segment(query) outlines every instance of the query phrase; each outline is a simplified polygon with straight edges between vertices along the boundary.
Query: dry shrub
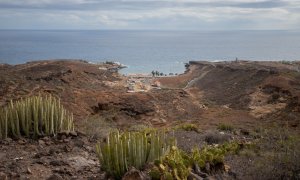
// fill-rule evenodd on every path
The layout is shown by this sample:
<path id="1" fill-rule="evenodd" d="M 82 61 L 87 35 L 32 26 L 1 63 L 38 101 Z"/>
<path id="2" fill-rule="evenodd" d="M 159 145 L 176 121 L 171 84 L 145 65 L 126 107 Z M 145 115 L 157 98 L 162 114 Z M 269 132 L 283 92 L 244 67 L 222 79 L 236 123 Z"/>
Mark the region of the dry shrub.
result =
<path id="1" fill-rule="evenodd" d="M 248 157 L 252 159 L 251 165 L 249 167 L 247 174 L 254 179 L 300 179 L 300 135 L 299 133 L 289 129 L 286 127 L 274 127 L 271 129 L 267 130 L 261 134 L 262 138 L 258 142 L 255 148 L 246 151 L 240 154 Z"/>
<path id="2" fill-rule="evenodd" d="M 231 136 L 227 134 L 223 134 L 219 132 L 215 131 L 211 131 L 213 132 L 208 132 L 206 133 L 204 139 L 205 137 L 205 142 L 206 140 L 207 144 L 221 144 L 225 142 L 228 142 L 231 138 Z"/>

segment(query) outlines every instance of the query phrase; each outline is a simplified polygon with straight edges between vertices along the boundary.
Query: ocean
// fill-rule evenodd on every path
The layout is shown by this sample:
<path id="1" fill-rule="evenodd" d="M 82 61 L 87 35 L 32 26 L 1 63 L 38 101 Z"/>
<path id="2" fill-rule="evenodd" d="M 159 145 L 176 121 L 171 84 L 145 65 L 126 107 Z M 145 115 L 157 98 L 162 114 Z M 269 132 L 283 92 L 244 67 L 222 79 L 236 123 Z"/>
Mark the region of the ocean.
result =
<path id="1" fill-rule="evenodd" d="M 131 30 L 0 30 L 0 63 L 19 64 L 34 60 L 61 59 L 82 59 L 92 62 L 116 61 L 129 66 L 121 71 L 123 74 L 133 73 L 149 73 L 153 70 L 157 70 L 164 73 L 181 73 L 185 70 L 184 63 L 193 60 L 204 60 L 213 61 L 234 60 L 237 58 L 243 60 L 300 60 L 300 32 L 296 31 L 153 31 Z"/>

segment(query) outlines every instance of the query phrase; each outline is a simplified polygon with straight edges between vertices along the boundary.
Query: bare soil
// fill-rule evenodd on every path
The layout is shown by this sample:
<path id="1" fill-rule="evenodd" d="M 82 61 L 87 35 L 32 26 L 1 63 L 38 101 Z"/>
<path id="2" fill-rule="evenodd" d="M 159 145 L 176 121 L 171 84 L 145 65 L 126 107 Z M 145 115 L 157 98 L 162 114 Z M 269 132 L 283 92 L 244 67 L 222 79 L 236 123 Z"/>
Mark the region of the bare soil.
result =
<path id="1" fill-rule="evenodd" d="M 94 152 L 94 144 L 85 135 L 80 134 L 75 136 L 60 135 L 55 138 L 47 137 L 38 140 L 22 139 L 15 140 L 9 139 L 0 142 L 0 155 L 1 159 L 0 170 L 0 179 L 5 179 L 5 177 L 9 179 L 47 179 L 51 177 L 57 179 L 105 179 L 105 173 L 100 171 L 98 160 Z"/>

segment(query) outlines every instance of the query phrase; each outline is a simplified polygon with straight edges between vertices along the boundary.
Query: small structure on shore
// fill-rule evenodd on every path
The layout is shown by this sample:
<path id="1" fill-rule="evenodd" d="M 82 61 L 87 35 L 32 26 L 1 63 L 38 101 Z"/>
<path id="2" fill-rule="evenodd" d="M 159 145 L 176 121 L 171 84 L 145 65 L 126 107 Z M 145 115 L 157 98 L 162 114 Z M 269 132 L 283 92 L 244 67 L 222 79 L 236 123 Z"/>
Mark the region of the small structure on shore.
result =
<path id="1" fill-rule="evenodd" d="M 128 91 L 126 91 L 130 93 L 135 92 L 146 92 L 150 90 L 151 89 L 151 85 L 152 76 L 148 74 L 130 74 L 129 76 L 128 74 L 129 79 L 127 81 L 127 85 Z"/>

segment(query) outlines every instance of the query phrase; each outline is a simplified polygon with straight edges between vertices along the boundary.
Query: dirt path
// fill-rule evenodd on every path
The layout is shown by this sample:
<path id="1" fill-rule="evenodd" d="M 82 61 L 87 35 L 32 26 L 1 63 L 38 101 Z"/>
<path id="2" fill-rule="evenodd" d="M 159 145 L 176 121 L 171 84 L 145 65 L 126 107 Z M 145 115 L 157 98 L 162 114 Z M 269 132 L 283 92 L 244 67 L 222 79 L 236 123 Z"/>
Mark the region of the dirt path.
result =
<path id="1" fill-rule="evenodd" d="M 204 67 L 200 70 L 202 73 L 201 75 L 193 79 L 187 83 L 187 85 L 182 89 L 186 89 L 192 87 L 196 82 L 200 80 L 204 77 L 207 76 L 205 75 L 211 71 L 212 70 L 205 70 L 209 67 L 206 66 Z"/>

